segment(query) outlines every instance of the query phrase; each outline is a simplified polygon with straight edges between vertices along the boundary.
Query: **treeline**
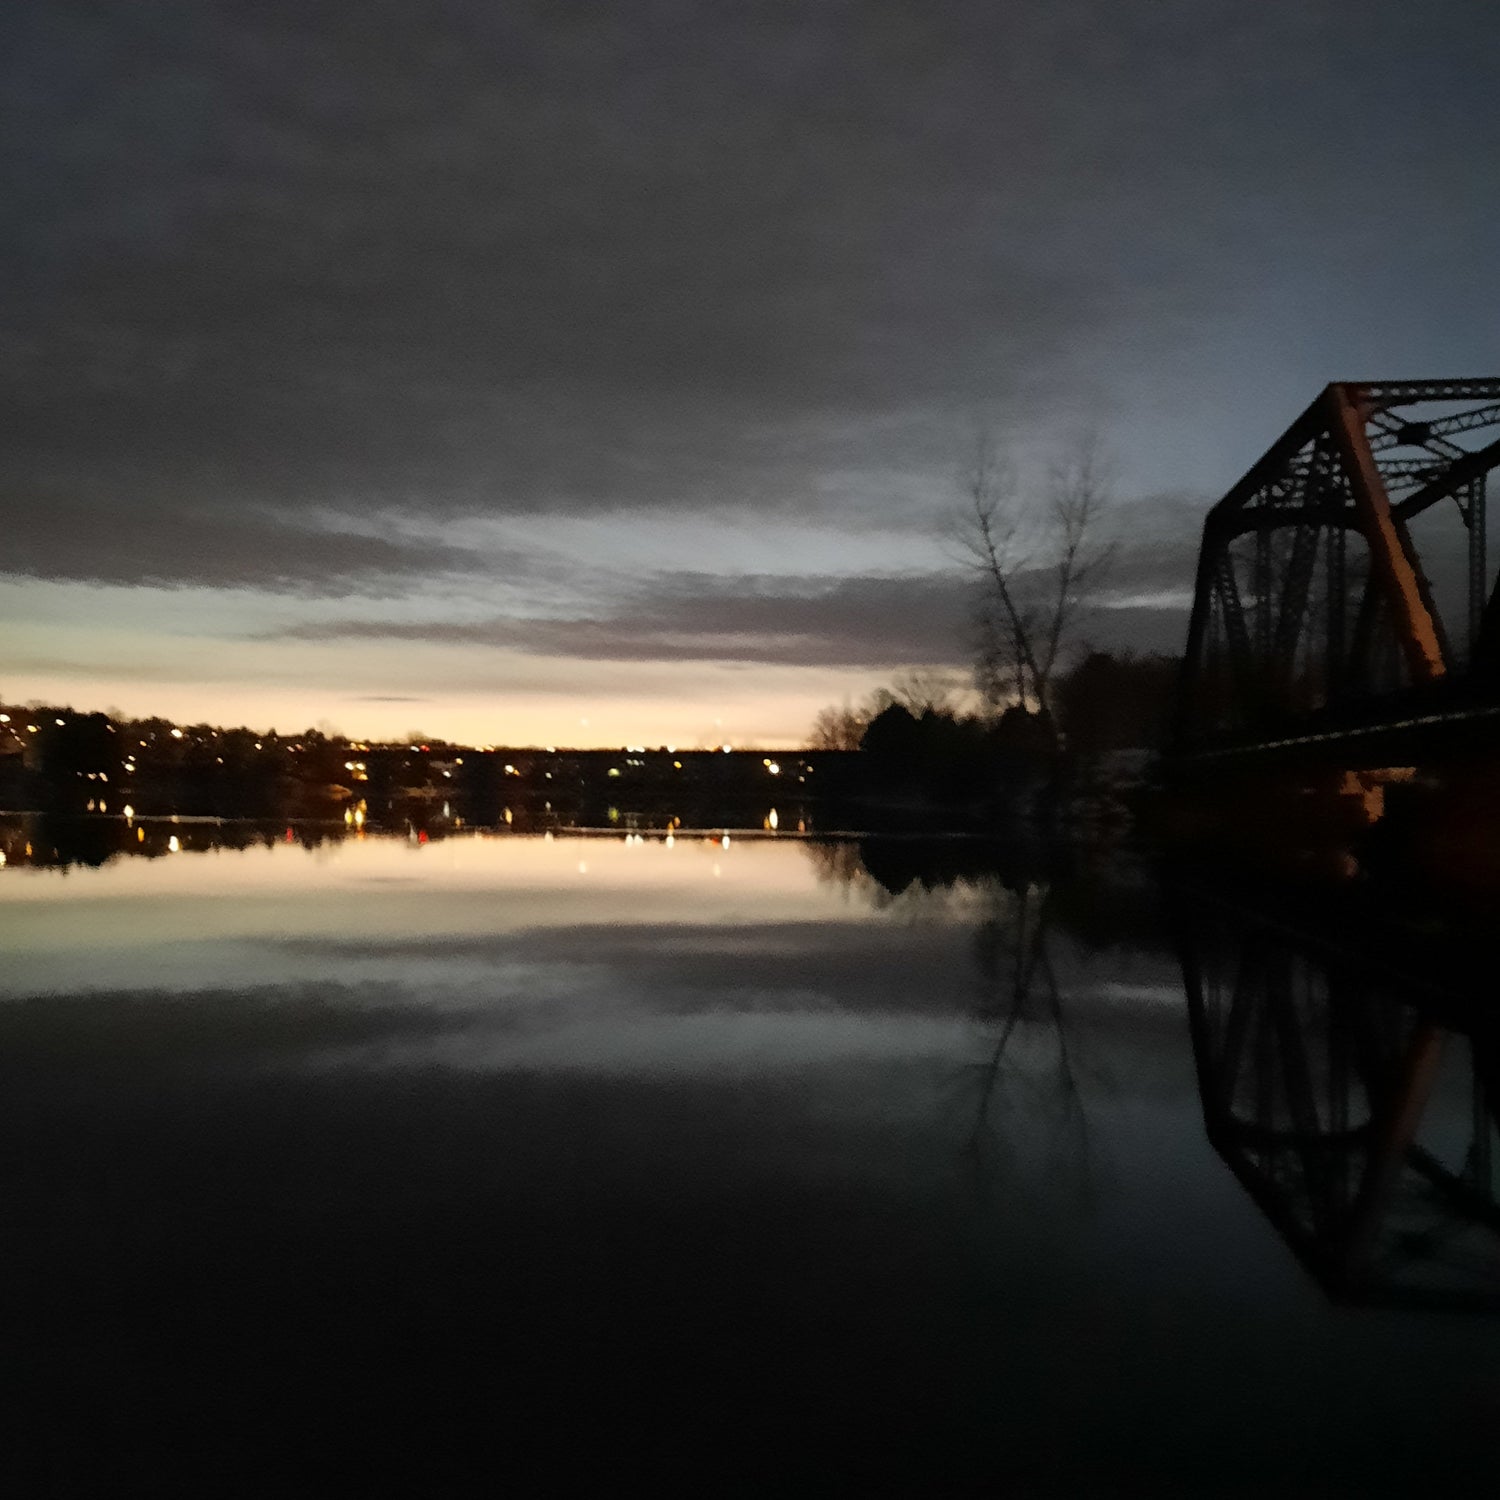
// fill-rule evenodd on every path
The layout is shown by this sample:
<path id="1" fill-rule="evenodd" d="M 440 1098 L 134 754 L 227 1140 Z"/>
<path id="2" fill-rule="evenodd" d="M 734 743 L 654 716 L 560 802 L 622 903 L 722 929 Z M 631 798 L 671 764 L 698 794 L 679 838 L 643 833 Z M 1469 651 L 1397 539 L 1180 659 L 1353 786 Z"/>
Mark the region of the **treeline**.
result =
<path id="1" fill-rule="evenodd" d="M 71 809 L 77 811 L 119 812 L 128 804 L 139 810 L 169 809 L 237 816 L 291 810 L 347 793 L 358 748 L 345 739 L 311 728 L 294 737 L 242 727 L 221 729 L 207 724 L 180 725 L 161 718 L 132 719 L 59 707 L 7 707 L 0 734 L 0 804 L 10 807 Z"/>
<path id="2" fill-rule="evenodd" d="M 967 802 L 1049 788 L 1075 787 L 1110 773 L 1113 762 L 1144 761 L 1165 744 L 1178 669 L 1177 658 L 1094 651 L 1054 682 L 1050 710 L 1011 704 L 998 713 L 963 710 L 934 690 L 932 680 L 904 681 L 878 694 L 862 709 L 826 709 L 814 729 L 814 741 L 830 748 L 858 748 L 864 767 L 863 780 L 872 794 Z"/>

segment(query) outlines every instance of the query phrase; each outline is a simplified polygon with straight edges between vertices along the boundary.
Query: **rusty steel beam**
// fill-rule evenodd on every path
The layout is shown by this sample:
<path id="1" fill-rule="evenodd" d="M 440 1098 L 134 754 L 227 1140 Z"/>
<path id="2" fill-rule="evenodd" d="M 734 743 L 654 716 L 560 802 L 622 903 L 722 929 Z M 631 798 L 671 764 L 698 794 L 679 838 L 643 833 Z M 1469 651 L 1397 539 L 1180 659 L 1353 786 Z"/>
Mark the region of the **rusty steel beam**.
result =
<path id="1" fill-rule="evenodd" d="M 1327 390 L 1316 398 L 1210 511 L 1210 517 L 1221 518 L 1252 503 L 1267 486 L 1282 478 L 1295 464 L 1302 450 L 1328 428 Z M 1500 405 L 1500 380 L 1487 380 L 1414 382 L 1343 382 L 1327 388 L 1360 393 L 1365 415 L 1389 424 L 1374 441 L 1382 448 L 1389 446 L 1381 440 L 1413 425 L 1383 416 L 1385 408 L 1418 401 L 1483 400 Z M 1488 424 L 1478 412 L 1436 419 L 1427 424 L 1432 436 Z M 1464 456 L 1465 450 L 1456 449 L 1439 457 L 1451 460 Z M 1490 420 L 1500 421 L 1500 414 Z"/>
<path id="2" fill-rule="evenodd" d="M 1426 483 L 1441 476 L 1446 469 L 1447 461 L 1434 454 L 1422 459 L 1398 460 L 1380 459 L 1379 467 L 1388 489 L 1414 486 Z M 1373 451 L 1378 447 L 1373 439 L 1371 445 Z"/>
<path id="3" fill-rule="evenodd" d="M 1419 443 L 1414 434 L 1423 430 L 1423 424 L 1407 422 L 1390 412 L 1370 412 L 1369 419 L 1376 432 L 1371 438 L 1371 450 L 1382 451 L 1401 446 L 1419 446 L 1437 458 L 1449 461 L 1462 457 L 1466 450 L 1441 436 L 1434 436 L 1429 429 Z"/>
<path id="4" fill-rule="evenodd" d="M 1380 575 L 1393 611 L 1399 639 L 1415 682 L 1435 681 L 1446 674 L 1447 665 L 1440 637 L 1421 582 L 1410 555 L 1410 547 L 1392 515 L 1390 503 L 1365 431 L 1366 410 L 1352 395 L 1349 387 L 1331 384 L 1326 393 L 1330 427 L 1347 475 L 1373 565 Z"/>
<path id="5" fill-rule="evenodd" d="M 1402 500 L 1394 510 L 1398 519 L 1404 519 L 1418 513 L 1454 494 L 1471 480 L 1481 478 L 1493 469 L 1500 466 L 1500 438 L 1482 448 L 1468 453 L 1451 464 L 1436 477 L 1416 492 Z"/>
<path id="6" fill-rule="evenodd" d="M 1500 401 L 1500 380 L 1489 378 L 1397 382 L 1346 382 L 1346 387 L 1363 390 L 1375 406 L 1381 408 L 1419 401 L 1458 401 L 1475 400 Z"/>
<path id="7" fill-rule="evenodd" d="M 1404 422 L 1384 417 L 1379 418 L 1380 434 L 1372 440 L 1372 448 L 1376 450 L 1402 446 L 1427 446 L 1448 456 L 1461 456 L 1463 450 L 1440 440 L 1450 435 L 1500 423 L 1500 402 L 1469 411 L 1443 417 Z"/>

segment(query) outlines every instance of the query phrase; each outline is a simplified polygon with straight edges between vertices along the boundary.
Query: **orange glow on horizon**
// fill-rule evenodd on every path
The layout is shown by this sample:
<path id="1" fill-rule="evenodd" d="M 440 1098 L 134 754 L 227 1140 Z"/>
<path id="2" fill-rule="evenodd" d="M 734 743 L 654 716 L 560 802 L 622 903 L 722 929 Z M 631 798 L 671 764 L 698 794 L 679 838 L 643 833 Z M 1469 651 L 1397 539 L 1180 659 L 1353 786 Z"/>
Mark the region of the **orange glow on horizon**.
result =
<path id="1" fill-rule="evenodd" d="M 890 672 L 795 668 L 737 670 L 711 702 L 690 693 L 581 700 L 533 693 L 445 694 L 418 701 L 373 701 L 338 687 L 325 692 L 310 687 L 264 688 L 252 685 L 125 681 L 86 677 L 11 677 L 6 684 L 7 699 L 70 706 L 80 712 L 117 710 L 127 718 L 161 717 L 179 724 L 206 724 L 293 735 L 312 725 L 368 743 L 404 740 L 418 728 L 430 739 L 466 746 L 615 750 L 627 745 L 707 750 L 730 744 L 737 750 L 777 751 L 803 747 L 817 714 L 832 703 L 857 702 L 890 678 Z M 578 708 L 587 703 L 588 728 L 580 727 Z"/>

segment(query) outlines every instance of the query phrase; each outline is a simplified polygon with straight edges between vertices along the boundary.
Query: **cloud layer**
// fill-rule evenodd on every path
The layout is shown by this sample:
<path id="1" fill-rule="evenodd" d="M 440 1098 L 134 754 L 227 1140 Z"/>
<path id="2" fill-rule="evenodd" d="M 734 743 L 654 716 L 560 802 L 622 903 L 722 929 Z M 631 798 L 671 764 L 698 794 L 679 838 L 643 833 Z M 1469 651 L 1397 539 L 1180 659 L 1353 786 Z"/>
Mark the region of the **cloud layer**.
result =
<path id="1" fill-rule="evenodd" d="M 313 8 L 293 0 L 160 0 L 129 6 L 22 0 L 1 45 L 0 396 L 8 415 L 0 461 L 1 573 L 66 582 L 224 587 L 280 595 L 401 596 L 403 625 L 356 609 L 331 626 L 267 609 L 267 628 L 366 644 L 402 633 L 586 657 L 882 664 L 961 655 L 966 618 L 943 578 L 913 575 L 898 541 L 934 531 L 980 420 L 1033 459 L 1080 426 L 1100 426 L 1122 455 L 1127 490 L 1190 493 L 1191 509 L 1158 510 L 1158 558 L 1140 548 L 1115 586 L 1145 602 L 1177 587 L 1197 516 L 1324 380 L 1365 374 L 1490 373 L 1500 345 L 1485 319 L 1500 241 L 1492 177 L 1500 130 L 1493 86 L 1500 36 L 1461 1 L 1332 0 L 1291 8 L 1206 0 L 1061 0 L 1043 7 L 929 3 L 545 5 L 536 0 Z M 600 558 L 566 557 L 535 528 L 624 518 L 722 527 L 723 539 L 598 587 Z M 845 580 L 822 557 L 774 581 L 739 560 L 732 530 L 807 525 L 892 538 L 890 557 Z M 486 577 L 533 581 L 544 570 L 556 600 L 545 621 L 472 605 Z M 1169 606 L 1113 611 L 1119 641 L 1165 637 Z M 686 575 L 747 573 L 724 589 Z M 472 526 L 495 528 L 483 548 L 461 539 Z"/>
<path id="2" fill-rule="evenodd" d="M 768 577 L 723 579 L 697 574 L 664 575 L 590 616 L 549 618 L 498 615 L 476 620 L 401 620 L 354 616 L 296 623 L 275 630 L 275 639 L 323 642 L 415 642 L 451 646 L 493 646 L 540 656 L 580 658 L 595 661 L 716 661 L 882 670 L 965 661 L 976 638 L 982 591 L 970 574 L 957 571 L 919 575 L 785 580 Z M 1175 646 L 1183 616 L 1181 598 L 1140 597 L 1127 583 L 1143 571 L 1133 564 L 1121 570 L 1125 589 L 1100 594 L 1080 621 L 1080 635 L 1117 649 L 1170 650 Z M 1160 570 L 1148 574 L 1160 588 Z"/>

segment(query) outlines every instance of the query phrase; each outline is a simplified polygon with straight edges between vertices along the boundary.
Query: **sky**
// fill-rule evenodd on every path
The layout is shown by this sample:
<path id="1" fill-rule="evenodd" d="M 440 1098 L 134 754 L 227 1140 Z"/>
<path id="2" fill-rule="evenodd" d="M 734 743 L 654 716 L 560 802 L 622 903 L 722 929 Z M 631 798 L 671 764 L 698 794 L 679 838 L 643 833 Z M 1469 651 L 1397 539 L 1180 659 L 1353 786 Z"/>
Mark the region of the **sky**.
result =
<path id="1" fill-rule="evenodd" d="M 291 730 L 322 723 L 358 736 L 422 733 L 480 743 L 787 745 L 802 740 L 816 712 L 916 666 L 963 669 L 972 651 L 974 595 L 951 538 L 979 435 L 1006 454 L 1024 504 L 1040 504 L 1049 465 L 1091 440 L 1109 453 L 1116 560 L 1078 646 L 1179 648 L 1201 515 L 1327 381 L 1500 373 L 1494 268 L 1500 264 L 1500 11 L 1478 1 L 1051 0 L 1047 3 L 380 3 L 11 0 L 0 20 L 0 401 L 0 696 Z"/>

